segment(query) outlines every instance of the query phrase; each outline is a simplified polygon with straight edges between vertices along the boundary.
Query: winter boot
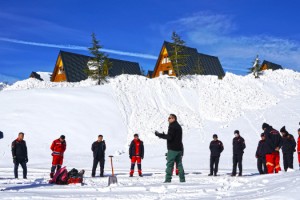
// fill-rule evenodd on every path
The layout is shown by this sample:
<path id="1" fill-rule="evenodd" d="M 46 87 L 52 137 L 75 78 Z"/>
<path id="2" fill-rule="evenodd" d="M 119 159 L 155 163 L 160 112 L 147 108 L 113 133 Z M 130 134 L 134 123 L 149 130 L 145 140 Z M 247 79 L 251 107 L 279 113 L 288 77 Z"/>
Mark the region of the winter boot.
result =
<path id="1" fill-rule="evenodd" d="M 209 174 L 207 175 L 209 176 L 213 176 L 213 174 L 211 173 Z"/>
<path id="2" fill-rule="evenodd" d="M 52 171 L 50 174 L 50 178 L 53 178 L 54 177 L 54 173 Z"/>
<path id="3" fill-rule="evenodd" d="M 139 174 L 139 177 L 143 177 L 143 175 L 141 174 Z"/>

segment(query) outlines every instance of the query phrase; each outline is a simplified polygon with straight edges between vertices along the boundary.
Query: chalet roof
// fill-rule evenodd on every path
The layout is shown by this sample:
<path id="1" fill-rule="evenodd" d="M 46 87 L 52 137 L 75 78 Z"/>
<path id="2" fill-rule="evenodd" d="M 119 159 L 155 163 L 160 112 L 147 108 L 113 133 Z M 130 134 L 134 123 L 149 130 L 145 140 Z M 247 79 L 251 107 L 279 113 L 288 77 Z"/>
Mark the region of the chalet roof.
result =
<path id="1" fill-rule="evenodd" d="M 84 55 L 68 52 L 64 51 L 60 51 L 60 56 L 61 56 L 65 72 L 67 79 L 68 82 L 78 82 L 87 79 L 87 75 L 84 73 L 84 69 L 87 68 L 87 64 L 90 59 L 92 59 L 92 57 Z M 113 77 L 116 76 L 123 74 L 128 74 L 141 75 L 140 67 L 138 63 L 134 62 L 127 61 L 110 58 L 109 57 L 109 61 L 113 64 L 109 71 L 109 76 Z"/>
<path id="2" fill-rule="evenodd" d="M 39 74 L 35 72 L 33 72 L 30 74 L 30 78 L 33 78 L 43 81 L 43 80 Z"/>
<path id="3" fill-rule="evenodd" d="M 152 77 L 152 76 L 154 72 L 155 71 L 149 70 L 148 69 L 147 77 L 148 75 L 151 79 Z"/>
<path id="4" fill-rule="evenodd" d="M 181 71 L 182 74 L 193 74 L 198 70 L 196 66 L 201 66 L 204 75 L 208 75 L 225 76 L 225 73 L 221 64 L 218 58 L 218 57 L 213 56 L 200 53 L 199 54 L 197 50 L 198 49 L 185 46 L 184 46 L 182 54 L 187 55 L 188 55 L 187 60 L 187 66 L 182 68 Z M 172 43 L 168 42 L 165 41 L 164 44 L 170 56 L 172 55 Z"/>
<path id="5" fill-rule="evenodd" d="M 277 64 L 264 60 L 261 66 L 264 66 L 266 64 L 267 65 L 267 69 L 278 70 L 279 69 L 283 69 L 283 67 L 281 65 Z"/>

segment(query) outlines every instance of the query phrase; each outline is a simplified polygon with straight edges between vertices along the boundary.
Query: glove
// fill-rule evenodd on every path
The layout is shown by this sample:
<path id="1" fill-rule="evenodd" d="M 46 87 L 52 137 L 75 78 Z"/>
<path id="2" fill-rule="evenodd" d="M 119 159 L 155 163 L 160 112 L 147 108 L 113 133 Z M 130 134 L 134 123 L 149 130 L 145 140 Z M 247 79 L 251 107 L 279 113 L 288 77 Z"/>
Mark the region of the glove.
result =
<path id="1" fill-rule="evenodd" d="M 130 159 L 132 159 L 132 156 L 129 156 Z"/>
<path id="2" fill-rule="evenodd" d="M 17 160 L 16 161 L 16 157 L 13 157 L 13 163 L 16 164 Z"/>
<path id="3" fill-rule="evenodd" d="M 25 158 L 25 163 L 28 163 L 28 158 Z"/>
<path id="4" fill-rule="evenodd" d="M 155 131 L 155 135 L 158 136 L 160 133 L 157 131 Z"/>

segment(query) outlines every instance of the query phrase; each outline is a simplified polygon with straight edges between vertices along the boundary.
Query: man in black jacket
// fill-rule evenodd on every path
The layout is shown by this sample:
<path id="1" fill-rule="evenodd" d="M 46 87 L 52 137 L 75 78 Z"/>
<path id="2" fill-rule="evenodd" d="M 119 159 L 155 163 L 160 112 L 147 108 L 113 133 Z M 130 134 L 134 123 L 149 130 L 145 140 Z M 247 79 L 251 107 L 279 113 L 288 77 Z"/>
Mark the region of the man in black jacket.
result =
<path id="1" fill-rule="evenodd" d="M 282 149 L 283 157 L 284 169 L 286 172 L 288 168 L 293 169 L 293 155 L 295 151 L 296 145 L 295 139 L 294 139 L 293 135 L 289 134 L 286 129 L 284 125 L 280 130 L 280 131 L 282 135 Z"/>
<path id="2" fill-rule="evenodd" d="M 266 160 L 265 157 L 265 136 L 263 132 L 261 135 L 261 139 L 258 144 L 257 150 L 256 151 L 256 155 L 255 155 L 257 159 L 257 167 L 260 174 L 267 174 Z"/>
<path id="3" fill-rule="evenodd" d="M 263 123 L 262 128 L 264 130 L 265 140 L 266 145 L 265 146 L 266 159 L 266 163 L 268 174 L 274 173 L 274 169 L 276 174 L 277 173 L 280 171 L 281 171 L 280 164 L 280 152 L 279 154 L 280 149 L 282 146 L 282 138 L 279 132 L 273 128 L 273 127 L 266 123 Z"/>
<path id="4" fill-rule="evenodd" d="M 170 114 L 169 119 L 168 117 L 169 125 L 168 132 L 167 134 L 163 133 L 158 133 L 160 132 L 155 131 L 155 135 L 162 139 L 166 139 L 167 141 L 168 154 L 167 155 L 167 165 L 165 183 L 170 183 L 172 178 L 172 174 L 174 163 L 176 162 L 179 170 L 179 174 L 180 182 L 185 182 L 185 178 L 184 169 L 182 163 L 183 148 L 182 137 L 182 129 L 178 122 L 177 121 L 177 116 L 174 114 Z"/>
<path id="5" fill-rule="evenodd" d="M 221 153 L 224 149 L 223 143 L 222 142 L 218 140 L 218 137 L 215 133 L 213 136 L 213 142 L 212 140 L 209 147 L 211 152 L 210 159 L 210 172 L 209 176 L 213 176 L 211 175 L 217 176 L 219 160 Z"/>
<path id="6" fill-rule="evenodd" d="M 129 157 L 131 161 L 130 176 L 131 177 L 133 177 L 135 165 L 135 163 L 137 163 L 139 176 L 142 177 L 143 177 L 142 172 L 142 167 L 141 162 L 144 157 L 144 146 L 143 141 L 139 139 L 139 135 L 138 134 L 134 134 L 134 138 L 131 143 L 129 147 Z"/>
<path id="7" fill-rule="evenodd" d="M 242 161 L 244 150 L 246 147 L 244 138 L 241 137 L 239 132 L 240 131 L 236 130 L 234 132 L 235 137 L 233 139 L 233 168 L 231 177 L 232 176 L 236 176 L 237 166 L 238 164 L 239 170 L 239 175 L 237 176 L 242 176 Z"/>
<path id="8" fill-rule="evenodd" d="M 23 170 L 23 178 L 26 179 L 27 179 L 27 168 L 26 163 L 28 162 L 28 158 L 26 142 L 24 140 L 24 133 L 20 132 L 17 139 L 12 142 L 12 147 L 11 145 L 12 150 L 12 154 L 14 165 L 14 172 L 15 178 L 18 178 L 18 170 L 19 164 L 20 164 Z"/>
<path id="9" fill-rule="evenodd" d="M 99 162 L 100 164 L 100 177 L 103 177 L 104 175 L 105 156 L 106 145 L 102 135 L 99 135 L 98 138 L 98 140 L 93 143 L 91 149 L 93 152 L 93 158 L 94 156 L 92 172 L 92 177 L 95 177 L 96 171 L 96 169 Z"/>

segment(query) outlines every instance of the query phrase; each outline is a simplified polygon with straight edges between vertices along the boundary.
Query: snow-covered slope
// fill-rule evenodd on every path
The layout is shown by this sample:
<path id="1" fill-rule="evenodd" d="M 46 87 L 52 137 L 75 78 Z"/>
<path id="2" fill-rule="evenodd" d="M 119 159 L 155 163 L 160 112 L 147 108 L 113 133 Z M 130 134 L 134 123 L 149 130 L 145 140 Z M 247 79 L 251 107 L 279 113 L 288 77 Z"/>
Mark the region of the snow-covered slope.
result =
<path id="1" fill-rule="evenodd" d="M 90 169 L 92 162 L 91 144 L 96 138 L 98 134 L 103 134 L 108 146 L 107 155 L 112 154 L 116 155 L 115 165 L 117 172 L 127 172 L 130 164 L 127 151 L 128 145 L 134 133 L 139 133 L 141 138 L 145 143 L 145 158 L 143 162 L 143 168 L 149 172 L 163 172 L 165 161 L 166 143 L 154 137 L 154 130 L 167 131 L 167 118 L 170 113 L 177 113 L 179 122 L 183 125 L 185 150 L 184 163 L 185 169 L 189 172 L 206 172 L 209 166 L 209 151 L 208 146 L 213 133 L 219 134 L 219 139 L 223 141 L 225 148 L 220 161 L 220 168 L 225 174 L 231 171 L 233 130 L 239 129 L 247 144 L 244 157 L 244 168 L 251 172 L 256 171 L 256 162 L 254 155 L 261 130 L 262 122 L 268 122 L 278 129 L 285 125 L 290 132 L 296 136 L 300 115 L 300 73 L 289 70 L 279 70 L 272 72 L 267 72 L 259 79 L 254 79 L 252 75 L 244 77 L 228 74 L 222 81 L 213 76 L 190 76 L 181 80 L 165 77 L 150 79 L 144 77 L 123 75 L 109 80 L 107 84 L 97 87 L 93 81 L 87 80 L 80 83 L 54 83 L 30 79 L 18 82 L 0 92 L 0 128 L 5 134 L 5 138 L 0 140 L 1 158 L 1 167 L 12 167 L 10 148 L 10 144 L 20 131 L 24 131 L 29 150 L 29 167 L 33 169 L 45 170 L 51 166 L 50 143 L 61 134 L 65 134 L 68 146 L 65 155 L 65 164 L 69 167 Z M 195 180 L 194 184 L 200 181 L 195 175 L 191 175 L 190 180 Z M 234 181 L 220 178 L 221 181 L 227 181 L 230 188 Z M 235 184 L 247 184 L 246 178 Z M 126 183 L 124 187 L 130 187 L 133 183 Z M 169 190 L 162 186 L 161 191 Z M 88 184 L 93 185 L 93 179 Z M 49 176 L 45 172 L 43 176 Z"/>
<path id="2" fill-rule="evenodd" d="M 7 85 L 4 83 L 0 82 L 0 91 L 4 89 Z"/>

